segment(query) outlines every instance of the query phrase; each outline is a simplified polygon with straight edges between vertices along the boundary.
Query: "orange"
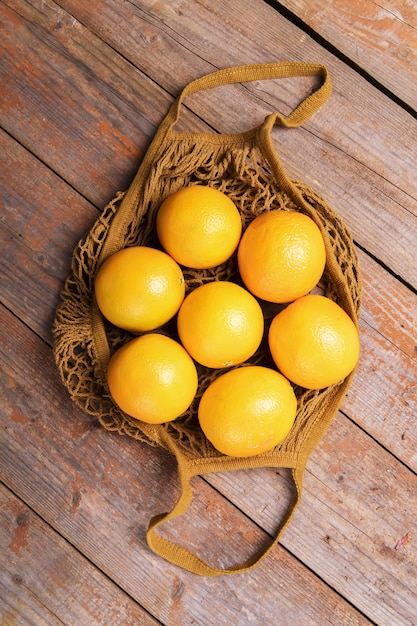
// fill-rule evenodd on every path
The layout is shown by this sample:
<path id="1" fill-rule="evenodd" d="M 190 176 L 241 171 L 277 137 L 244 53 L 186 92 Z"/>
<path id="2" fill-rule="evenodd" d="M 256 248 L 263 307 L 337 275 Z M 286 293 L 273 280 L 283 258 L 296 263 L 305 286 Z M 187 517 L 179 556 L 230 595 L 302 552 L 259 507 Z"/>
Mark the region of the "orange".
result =
<path id="1" fill-rule="evenodd" d="M 162 246 L 179 264 L 196 269 L 212 268 L 228 260 L 237 248 L 242 230 L 242 223 L 238 209 L 229 197 L 215 188 L 197 185 L 182 188 L 168 197 L 162 204 L 158 211 L 156 224 L 158 236 Z"/>
<path id="2" fill-rule="evenodd" d="M 104 316 L 115 325 L 124 329 L 134 332 L 153 330 L 170 320 L 177 312 L 185 296 L 185 283 L 182 271 L 178 264 L 164 252 L 156 249 L 142 246 L 137 246 L 120 250 L 107 259 L 100 268 L 97 274 L 95 284 L 95 292 L 98 305 Z"/>
<path id="3" fill-rule="evenodd" d="M 295 420 L 297 404 L 294 392 L 288 380 L 275 370 L 261 366 L 246 366 L 227 372 L 211 383 L 204 393 L 199 404 L 198 415 L 200 425 L 205 435 L 217 450 L 227 455 L 238 457 L 251 456 L 269 451 L 283 441 L 291 429 Z"/>
<path id="4" fill-rule="evenodd" d="M 155 333 L 149 333 L 133 339 L 116 351 L 109 362 L 107 377 L 110 393 L 116 404 L 128 415 L 148 423 L 157 424 L 174 420 L 188 409 L 197 391 L 198 379 L 195 364 L 182 346 L 177 342 L 167 336 Z"/>
<path id="5" fill-rule="evenodd" d="M 243 235 L 238 248 L 238 262 L 240 274 L 245 285 L 256 296 L 270 302 L 285 303 L 292 301 L 306 294 L 314 288 L 320 279 L 324 269 L 326 260 L 325 246 L 320 230 L 313 220 L 304 214 L 295 211 L 273 210 L 258 215 L 249 225 Z"/>
<path id="6" fill-rule="evenodd" d="M 360 349 L 359 336 L 357 328 L 353 321 L 339 305 L 325 296 L 317 295 L 307 295 L 290 304 L 273 319 L 269 332 L 269 344 L 272 356 L 279 370 L 295 384 L 308 389 L 320 389 L 339 382 L 352 372 L 358 362 Z"/>
<path id="7" fill-rule="evenodd" d="M 259 346 L 263 335 L 264 327 L 264 322 L 262 310 L 256 299 L 244 288 L 234 283 L 227 281 L 214 281 L 200 286 L 191 292 L 185 299 L 179 311 L 177 320 L 179 337 L 183 345 L 197 362 L 211 368 L 221 368 L 239 364 L 252 356 Z"/>

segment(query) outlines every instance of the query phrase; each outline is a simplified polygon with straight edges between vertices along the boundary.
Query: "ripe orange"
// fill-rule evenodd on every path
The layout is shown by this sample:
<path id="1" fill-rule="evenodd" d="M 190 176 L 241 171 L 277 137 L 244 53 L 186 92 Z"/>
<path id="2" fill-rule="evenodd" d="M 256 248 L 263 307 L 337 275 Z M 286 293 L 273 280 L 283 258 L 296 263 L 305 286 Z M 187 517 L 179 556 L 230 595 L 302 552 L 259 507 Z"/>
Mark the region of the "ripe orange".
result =
<path id="1" fill-rule="evenodd" d="M 124 329 L 134 332 L 152 330 L 162 325 L 171 319 L 177 312 L 185 296 L 185 283 L 181 268 L 169 255 L 159 250 L 143 246 L 137 246 L 120 250 L 107 259 L 100 268 L 97 274 L 95 284 L 95 292 L 98 305 L 104 316 L 115 325 Z"/>
<path id="2" fill-rule="evenodd" d="M 126 413 L 135 418 L 151 424 L 158 424 L 171 421 L 180 416 L 190 405 L 197 391 L 198 379 L 195 365 L 191 358 L 180 344 L 167 336 L 155 333 L 149 333 L 133 339 L 116 351 L 110 360 L 107 377 L 110 393 L 116 404 Z"/>
<path id="3" fill-rule="evenodd" d="M 307 295 L 290 304 L 273 319 L 269 332 L 269 344 L 272 356 L 279 370 L 292 382 L 307 389 L 321 389 L 342 380 L 354 370 L 359 358 L 360 347 L 358 331 L 353 321 L 339 305 L 325 296 L 317 295 Z"/>
<path id="4" fill-rule="evenodd" d="M 229 197 L 216 189 L 199 185 L 195 185 L 182 188 L 165 199 L 158 211 L 156 224 L 158 236 L 162 246 L 176 261 L 182 265 L 197 269 L 212 268 L 228 260 L 238 246 L 242 230 L 242 223 L 238 209 Z"/>
<path id="5" fill-rule="evenodd" d="M 197 362 L 211 368 L 221 368 L 239 364 L 252 356 L 259 346 L 263 335 L 264 327 L 264 321 L 261 307 L 254 297 L 242 287 L 229 281 L 215 281 L 200 286 L 191 292 L 185 299 L 178 313 L 178 331 L 182 344 Z"/>
<path id="6" fill-rule="evenodd" d="M 317 285 L 324 270 L 326 259 L 325 245 L 320 230 L 311 218 L 299 212 L 279 210 L 273 210 L 258 215 L 249 225 L 243 235 L 238 248 L 238 264 L 242 279 L 248 289 L 256 296 L 270 302 L 287 303 L 306 294 Z"/>
<path id="7" fill-rule="evenodd" d="M 202 396 L 198 412 L 199 423 L 205 435 L 217 450 L 227 455 L 238 457 L 253 456 L 270 450 L 283 441 L 293 426 L 296 414 L 297 402 L 294 392 L 288 380 L 275 370 L 261 366 L 245 366 L 227 372 L 211 383 Z"/>

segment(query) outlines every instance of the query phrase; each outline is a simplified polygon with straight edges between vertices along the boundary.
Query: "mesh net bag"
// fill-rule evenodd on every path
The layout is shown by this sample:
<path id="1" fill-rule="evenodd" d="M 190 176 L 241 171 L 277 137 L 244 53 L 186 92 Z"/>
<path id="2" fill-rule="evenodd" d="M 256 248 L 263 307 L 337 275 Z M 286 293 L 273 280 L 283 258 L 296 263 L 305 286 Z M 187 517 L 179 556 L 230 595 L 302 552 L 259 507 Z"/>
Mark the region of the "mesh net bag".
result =
<path id="1" fill-rule="evenodd" d="M 191 82 L 174 102 L 158 130 L 132 183 L 126 192 L 118 194 L 74 250 L 71 272 L 65 283 L 53 325 L 55 358 L 62 380 L 73 400 L 87 412 L 95 416 L 104 428 L 124 434 L 152 445 L 159 445 L 171 451 L 177 459 L 181 493 L 172 511 L 158 515 L 150 521 L 146 539 L 152 550 L 166 559 L 190 571 L 204 575 L 215 575 L 246 571 L 257 564 L 270 552 L 290 520 L 301 497 L 303 473 L 309 456 L 328 428 L 346 394 L 355 372 L 339 383 L 318 391 L 295 388 L 298 403 L 295 424 L 284 441 L 270 452 L 247 458 L 238 458 L 221 455 L 207 440 L 198 425 L 197 410 L 200 397 L 211 381 L 222 372 L 199 367 L 199 391 L 189 410 L 175 421 L 159 425 L 146 424 L 123 413 L 112 400 L 106 382 L 107 365 L 113 352 L 133 337 L 129 333 L 113 326 L 102 317 L 94 297 L 94 280 L 98 269 L 104 260 L 121 248 L 140 245 L 160 247 L 156 235 L 155 222 L 158 208 L 167 196 L 186 185 L 198 184 L 211 186 L 227 194 L 238 207 L 245 228 L 260 212 L 272 210 L 300 211 L 311 217 L 320 228 L 325 242 L 327 259 L 326 266 L 320 285 L 324 294 L 339 304 L 357 325 L 361 300 L 361 283 L 357 258 L 351 236 L 342 220 L 320 196 L 306 184 L 289 178 L 275 151 L 271 136 L 273 124 L 289 127 L 299 126 L 313 114 L 331 94 L 331 83 L 326 68 L 318 64 L 285 62 L 242 66 L 218 71 Z M 246 561 L 226 569 L 213 568 L 186 548 L 175 544 L 157 532 L 158 525 L 186 512 L 192 498 L 190 478 L 204 473 L 257 467 L 290 468 L 295 486 L 293 498 L 271 544 Z M 186 96 L 200 90 L 233 83 L 293 76 L 317 76 L 320 84 L 286 118 L 276 113 L 267 116 L 260 126 L 243 133 L 231 135 L 179 132 L 173 128 L 178 119 L 182 102 Z M 229 261 L 213 269 L 205 270 L 183 269 L 188 291 L 212 280 L 235 280 L 239 276 L 235 254 Z M 263 342 L 249 363 L 271 366 L 271 358 Z M 176 339 L 175 320 L 163 327 L 162 331 Z"/>

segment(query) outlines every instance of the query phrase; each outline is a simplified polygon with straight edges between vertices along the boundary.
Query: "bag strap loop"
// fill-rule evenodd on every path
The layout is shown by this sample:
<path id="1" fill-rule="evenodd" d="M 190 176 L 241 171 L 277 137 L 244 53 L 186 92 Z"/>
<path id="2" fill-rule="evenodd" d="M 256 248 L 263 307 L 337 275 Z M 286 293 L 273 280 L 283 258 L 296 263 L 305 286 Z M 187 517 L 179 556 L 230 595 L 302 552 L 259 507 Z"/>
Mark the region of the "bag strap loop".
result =
<path id="1" fill-rule="evenodd" d="M 176 503 L 170 512 L 160 514 L 153 517 L 150 521 L 146 536 L 149 547 L 158 555 L 171 563 L 198 575 L 209 576 L 225 575 L 245 572 L 255 567 L 269 554 L 276 545 L 284 530 L 289 523 L 301 499 L 303 470 L 299 467 L 292 469 L 292 476 L 295 487 L 295 492 L 282 521 L 272 541 L 258 553 L 242 563 L 224 569 L 213 567 L 201 559 L 187 548 L 176 543 L 162 536 L 157 532 L 157 528 L 166 522 L 181 516 L 188 510 L 193 498 L 193 493 L 190 481 L 192 477 L 203 474 L 202 466 L 207 466 L 206 471 L 220 471 L 225 468 L 216 467 L 216 459 L 206 459 L 206 463 L 197 463 L 194 467 L 168 436 L 166 443 L 177 459 L 181 493 Z M 272 461 L 271 466 L 281 467 L 281 465 Z M 265 468 L 268 464 L 264 461 L 261 466 Z M 233 469 L 239 469 L 239 462 Z M 242 468 L 248 465 L 243 463 Z M 230 465 L 229 470 L 234 466 Z"/>
<path id="2" fill-rule="evenodd" d="M 185 97 L 199 91 L 231 84 L 248 82 L 256 80 L 278 79 L 292 77 L 315 76 L 322 80 L 322 84 L 305 98 L 301 102 L 289 115 L 285 116 L 278 113 L 275 114 L 276 123 L 289 128 L 299 126 L 309 119 L 322 105 L 330 96 L 332 89 L 331 81 L 326 67 L 321 64 L 302 62 L 280 62 L 276 63 L 252 64 L 223 69 L 206 75 L 191 82 L 184 88 L 179 97 L 175 100 L 163 122 L 164 126 L 172 127 L 179 119 L 181 105 Z"/>
<path id="3" fill-rule="evenodd" d="M 189 83 L 171 105 L 165 117 L 162 121 L 139 169 L 124 197 L 113 224 L 111 236 L 107 238 L 102 250 L 101 261 L 120 247 L 120 239 L 124 232 L 133 212 L 136 211 L 137 203 L 158 150 L 167 138 L 167 135 L 179 118 L 182 103 L 185 97 L 199 91 L 226 85 L 257 80 L 261 80 L 308 76 L 315 76 L 321 79 L 321 85 L 301 101 L 299 105 L 287 116 L 276 113 L 272 114 L 274 122 L 288 128 L 300 126 L 314 114 L 330 96 L 332 88 L 330 77 L 325 66 L 320 64 L 305 62 L 279 62 L 275 63 L 253 64 L 232 67 L 216 71 L 201 77 Z"/>

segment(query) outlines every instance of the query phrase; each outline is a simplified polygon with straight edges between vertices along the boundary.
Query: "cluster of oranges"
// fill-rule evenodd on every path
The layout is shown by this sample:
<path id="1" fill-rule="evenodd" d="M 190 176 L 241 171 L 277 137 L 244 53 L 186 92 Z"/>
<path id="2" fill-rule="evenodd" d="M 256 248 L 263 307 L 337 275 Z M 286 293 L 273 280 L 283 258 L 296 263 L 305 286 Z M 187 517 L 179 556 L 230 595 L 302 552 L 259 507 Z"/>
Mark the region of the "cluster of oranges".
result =
<path id="1" fill-rule="evenodd" d="M 98 305 L 104 316 L 115 325 L 139 335 L 117 350 L 110 360 L 107 377 L 110 392 L 116 404 L 130 416 L 154 424 L 174 420 L 188 409 L 198 391 L 197 363 L 209 368 L 226 369 L 203 393 L 198 408 L 199 423 L 208 440 L 222 453 L 233 456 L 250 456 L 270 450 L 284 439 L 294 424 L 297 405 L 293 384 L 309 389 L 321 389 L 342 380 L 354 369 L 359 357 L 359 338 L 356 326 L 343 309 L 327 297 L 310 293 L 320 280 L 326 263 L 326 250 L 320 230 L 311 218 L 297 211 L 270 210 L 254 218 L 242 235 L 242 221 L 238 209 L 227 195 L 211 187 L 192 185 L 173 193 L 162 203 L 157 215 L 156 230 L 162 249 L 140 246 L 122 249 L 103 262 L 96 276 L 95 292 Z M 229 259 L 236 251 L 241 284 L 224 280 L 207 282 L 186 294 L 183 266 L 199 270 L 216 267 Z M 276 368 L 244 364 L 258 349 L 266 332 L 262 302 L 286 305 L 275 316 L 268 330 L 267 341 Z M 177 316 L 178 341 L 156 330 Z"/>

